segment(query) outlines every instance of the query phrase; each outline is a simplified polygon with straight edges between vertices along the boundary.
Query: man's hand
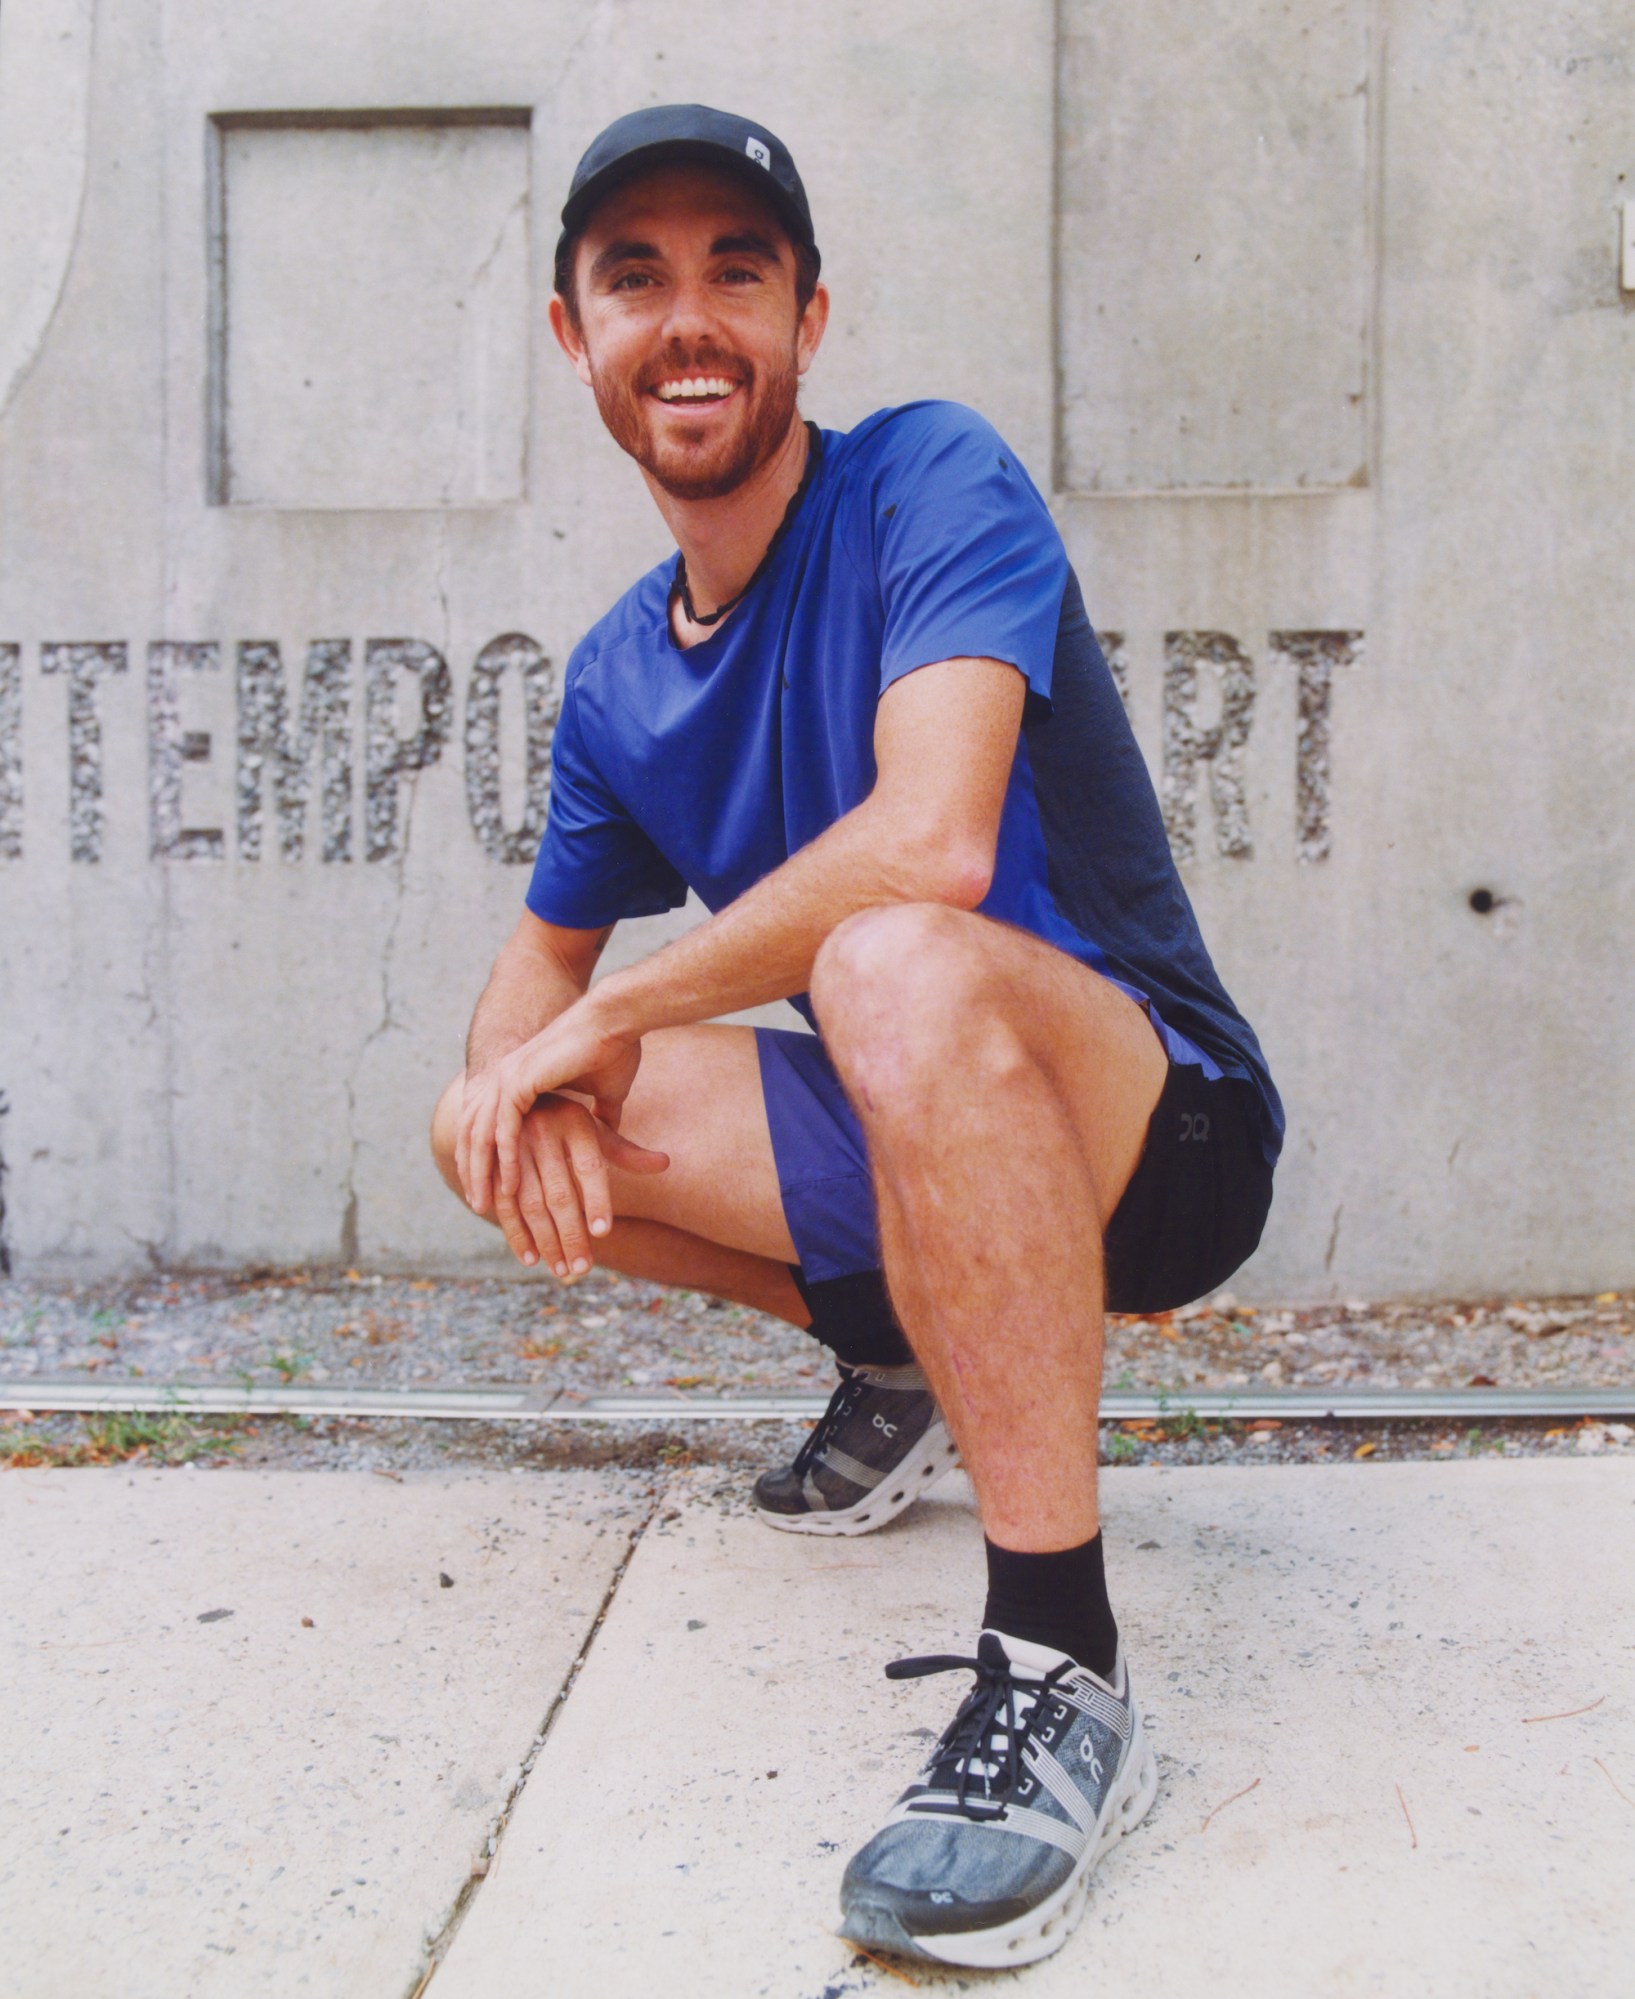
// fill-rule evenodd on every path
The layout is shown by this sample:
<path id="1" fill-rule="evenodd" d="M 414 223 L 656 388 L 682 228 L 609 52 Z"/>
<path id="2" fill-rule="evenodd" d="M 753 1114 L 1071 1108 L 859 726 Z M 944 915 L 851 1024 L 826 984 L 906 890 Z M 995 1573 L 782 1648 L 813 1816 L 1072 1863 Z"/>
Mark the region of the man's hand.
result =
<path id="1" fill-rule="evenodd" d="M 535 1036 L 466 1082 L 455 1161 L 467 1202 L 478 1215 L 494 1214 L 518 1260 L 531 1266 L 542 1254 L 562 1277 L 590 1268 L 590 1236 L 605 1234 L 613 1222 L 605 1161 L 636 1171 L 664 1171 L 669 1159 L 623 1138 L 618 1129 L 624 1103 L 640 1064 L 640 1042 L 608 1030 L 591 1000 L 575 1002 Z M 566 1090 L 590 1098 L 590 1107 L 550 1094 Z"/>

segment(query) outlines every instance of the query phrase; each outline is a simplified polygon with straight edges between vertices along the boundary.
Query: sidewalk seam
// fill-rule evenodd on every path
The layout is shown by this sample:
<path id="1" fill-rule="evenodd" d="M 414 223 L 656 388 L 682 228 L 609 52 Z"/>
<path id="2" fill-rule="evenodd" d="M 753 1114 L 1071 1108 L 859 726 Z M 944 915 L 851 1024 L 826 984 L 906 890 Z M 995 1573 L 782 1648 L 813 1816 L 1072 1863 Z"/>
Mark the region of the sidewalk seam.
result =
<path id="1" fill-rule="evenodd" d="M 423 1964 L 406 1999 L 422 1999 L 433 1981 L 479 1891 L 498 1860 L 500 1844 L 517 1803 L 559 1717 L 567 1704 L 642 1538 L 668 1499 L 670 1481 L 667 1477 L 644 1514 L 631 1531 L 627 1546 L 609 1581 L 585 1637 L 532 1740 L 489 1832 L 487 1864 L 467 1875 L 442 1926 L 425 1946 Z"/>

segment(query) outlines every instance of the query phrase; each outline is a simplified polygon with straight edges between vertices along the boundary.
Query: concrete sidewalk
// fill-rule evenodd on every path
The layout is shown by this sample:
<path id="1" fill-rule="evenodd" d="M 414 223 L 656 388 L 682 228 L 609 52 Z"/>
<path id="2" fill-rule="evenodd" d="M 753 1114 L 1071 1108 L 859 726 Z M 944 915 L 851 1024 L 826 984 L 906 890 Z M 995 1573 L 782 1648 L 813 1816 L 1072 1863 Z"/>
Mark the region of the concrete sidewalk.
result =
<path id="1" fill-rule="evenodd" d="M 1027 1973 L 946 1977 L 869 1966 L 830 1935 L 838 1876 L 959 1698 L 958 1678 L 890 1685 L 879 1668 L 904 1652 L 966 1648 L 980 1597 L 981 1539 L 962 1483 L 868 1541 L 814 1544 L 765 1532 L 708 1473 L 683 1474 L 658 1496 L 627 1474 L 417 1478 L 224 1472 L 13 1472 L 0 1482 L 0 1568 L 9 1691 L 0 1787 L 1 1988 L 18 1999 L 279 1992 L 409 1999 L 435 1949 L 430 1999 L 775 1995 L 795 1999 L 1024 1980 L 1032 1999 L 1103 1989 L 1135 1994 L 1625 1995 L 1635 1950 L 1634 1465 L 1603 1461 L 1104 1472 L 1110 1559 L 1138 1697 L 1160 1748 L 1162 1789 L 1148 1822 L 1107 1860 L 1083 1925 L 1058 1957 Z"/>

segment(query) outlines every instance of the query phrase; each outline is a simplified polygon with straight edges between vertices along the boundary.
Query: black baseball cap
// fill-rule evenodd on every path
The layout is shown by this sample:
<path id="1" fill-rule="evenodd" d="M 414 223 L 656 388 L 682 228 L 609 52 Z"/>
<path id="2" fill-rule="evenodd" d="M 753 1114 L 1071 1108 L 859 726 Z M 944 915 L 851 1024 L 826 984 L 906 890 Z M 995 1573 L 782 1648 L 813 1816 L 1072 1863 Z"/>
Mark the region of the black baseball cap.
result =
<path id="1" fill-rule="evenodd" d="M 559 286 L 569 248 L 597 204 L 619 184 L 653 167 L 674 161 L 699 161 L 737 173 L 772 203 L 792 241 L 808 250 L 820 266 L 807 195 L 787 147 L 761 124 L 701 104 L 651 106 L 619 117 L 594 140 L 579 161 L 562 214 L 562 232 L 555 255 Z"/>

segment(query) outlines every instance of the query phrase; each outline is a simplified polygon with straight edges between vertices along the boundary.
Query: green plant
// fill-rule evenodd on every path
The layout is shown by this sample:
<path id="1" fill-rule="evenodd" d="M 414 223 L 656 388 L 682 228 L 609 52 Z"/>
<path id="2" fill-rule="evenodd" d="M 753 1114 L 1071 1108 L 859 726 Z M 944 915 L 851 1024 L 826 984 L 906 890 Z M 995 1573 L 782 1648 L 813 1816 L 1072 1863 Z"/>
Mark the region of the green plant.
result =
<path id="1" fill-rule="evenodd" d="M 1121 1431 L 1114 1431 L 1108 1440 L 1106 1448 L 1108 1462 L 1112 1464 L 1125 1463 L 1135 1458 L 1139 1452 L 1139 1446 L 1136 1439 Z"/>
<path id="2" fill-rule="evenodd" d="M 1191 1405 L 1184 1404 L 1172 1413 L 1161 1399 L 1159 1420 L 1169 1441 L 1185 1441 L 1195 1437 L 1215 1435 L 1219 1426 L 1208 1424 Z"/>
<path id="3" fill-rule="evenodd" d="M 314 1355 L 304 1351 L 277 1350 L 270 1355 L 269 1363 L 279 1374 L 285 1385 L 290 1384 L 309 1371 L 313 1363 Z"/>
<path id="4" fill-rule="evenodd" d="M 228 1454 L 238 1448 L 237 1423 L 229 1418 L 219 1424 L 202 1425 L 187 1416 L 129 1412 L 119 1412 L 85 1422 L 79 1438 L 54 1438 L 26 1428 L 0 1431 L 0 1463 L 11 1466 L 80 1467 L 147 1459 L 165 1465 L 182 1464 L 201 1457 Z"/>

